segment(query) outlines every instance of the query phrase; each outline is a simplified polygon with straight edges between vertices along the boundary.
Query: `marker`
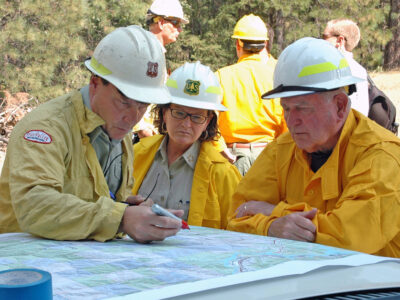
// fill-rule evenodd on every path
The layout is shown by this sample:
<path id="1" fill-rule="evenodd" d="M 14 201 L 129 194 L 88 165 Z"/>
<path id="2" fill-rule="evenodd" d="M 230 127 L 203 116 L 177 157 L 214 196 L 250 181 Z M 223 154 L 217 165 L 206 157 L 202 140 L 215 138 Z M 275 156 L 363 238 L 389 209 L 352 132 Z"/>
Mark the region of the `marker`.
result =
<path id="1" fill-rule="evenodd" d="M 183 220 L 173 214 L 167 210 L 163 208 L 157 204 L 153 204 L 151 208 L 152 212 L 160 216 L 164 216 L 172 218 L 176 220 L 181 221 L 183 230 L 184 229 L 190 229 L 187 223 Z"/>

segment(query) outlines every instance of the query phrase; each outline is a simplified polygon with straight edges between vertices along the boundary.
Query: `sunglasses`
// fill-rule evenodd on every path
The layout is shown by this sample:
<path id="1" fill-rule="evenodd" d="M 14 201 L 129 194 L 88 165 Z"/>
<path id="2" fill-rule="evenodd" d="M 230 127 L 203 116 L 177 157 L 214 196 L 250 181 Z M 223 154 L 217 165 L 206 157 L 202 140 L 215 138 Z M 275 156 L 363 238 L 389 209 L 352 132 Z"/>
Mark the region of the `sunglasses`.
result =
<path id="1" fill-rule="evenodd" d="M 336 38 L 337 38 L 342 35 L 336 34 L 322 34 L 322 39 L 326 40 L 333 37 Z M 343 36 L 343 37 L 345 40 L 346 42 L 347 40 L 347 38 Z"/>
<path id="2" fill-rule="evenodd" d="M 171 19 L 164 18 L 165 21 L 169 22 L 175 26 L 176 27 L 182 27 L 182 25 L 180 21 L 181 20 Z"/>

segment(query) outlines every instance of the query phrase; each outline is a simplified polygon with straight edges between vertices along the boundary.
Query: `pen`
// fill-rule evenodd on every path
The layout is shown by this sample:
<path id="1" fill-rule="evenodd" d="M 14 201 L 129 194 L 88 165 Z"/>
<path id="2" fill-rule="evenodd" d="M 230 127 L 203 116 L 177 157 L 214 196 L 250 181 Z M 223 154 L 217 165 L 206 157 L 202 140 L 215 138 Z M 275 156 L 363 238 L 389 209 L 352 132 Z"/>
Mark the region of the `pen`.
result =
<path id="1" fill-rule="evenodd" d="M 152 212 L 160 216 L 164 216 L 172 218 L 176 220 L 181 221 L 183 230 L 184 229 L 190 229 L 187 223 L 183 220 L 173 214 L 167 210 L 163 208 L 157 204 L 153 204 L 151 208 Z"/>

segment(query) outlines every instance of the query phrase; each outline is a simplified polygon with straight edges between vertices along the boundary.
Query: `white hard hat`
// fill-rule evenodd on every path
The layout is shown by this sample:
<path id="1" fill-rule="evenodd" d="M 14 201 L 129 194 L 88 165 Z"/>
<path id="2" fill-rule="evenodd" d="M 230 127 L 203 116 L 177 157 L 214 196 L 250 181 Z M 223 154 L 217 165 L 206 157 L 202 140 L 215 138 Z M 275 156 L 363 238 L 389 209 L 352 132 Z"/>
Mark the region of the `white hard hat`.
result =
<path id="1" fill-rule="evenodd" d="M 145 30 L 138 26 L 135 25 L 131 26 L 118 28 L 103 38 L 97 46 L 91 59 L 85 61 L 86 67 L 93 73 L 98 76 L 103 78 L 111 83 L 123 93 L 127 97 L 139 101 L 139 102 L 161 104 L 169 103 L 171 98 L 169 92 L 165 86 L 166 70 L 165 58 L 160 44 L 153 34 Z"/>
<path id="2" fill-rule="evenodd" d="M 184 18 L 183 10 L 179 0 L 154 0 L 147 13 L 147 19 L 151 18 L 155 16 L 160 16 L 168 18 L 168 17 L 180 19 L 183 24 L 186 24 L 190 22 L 188 20 Z"/>
<path id="3" fill-rule="evenodd" d="M 225 111 L 228 109 L 220 103 L 222 99 L 222 90 L 217 78 L 210 68 L 198 62 L 192 63 L 186 63 L 173 72 L 168 79 L 167 85 L 172 97 L 171 103 L 190 107 L 211 110 Z"/>
<path id="4" fill-rule="evenodd" d="M 354 84 L 364 80 L 363 79 L 352 76 L 350 68 L 347 61 L 338 49 L 337 49 L 328 42 L 320 39 L 307 37 L 299 40 L 286 47 L 279 57 L 274 73 L 274 89 L 264 94 L 262 98 L 266 99 L 275 98 L 290 97 L 327 91 Z"/>

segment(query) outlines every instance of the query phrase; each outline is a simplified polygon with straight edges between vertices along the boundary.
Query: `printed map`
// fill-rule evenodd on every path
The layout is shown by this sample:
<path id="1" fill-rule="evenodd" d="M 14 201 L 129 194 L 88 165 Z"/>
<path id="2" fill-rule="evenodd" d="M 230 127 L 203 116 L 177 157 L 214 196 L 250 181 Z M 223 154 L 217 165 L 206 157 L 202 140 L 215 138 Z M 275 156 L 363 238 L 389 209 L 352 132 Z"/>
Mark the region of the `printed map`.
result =
<path id="1" fill-rule="evenodd" d="M 190 230 L 181 231 L 177 236 L 168 238 L 164 241 L 144 245 L 135 243 L 129 238 L 102 243 L 93 241 L 57 241 L 41 239 L 24 233 L 4 234 L 0 235 L 0 271 L 15 268 L 37 268 L 50 272 L 52 276 L 54 299 L 100 299 L 125 295 L 160 288 L 171 285 L 266 269 L 290 261 L 318 261 L 335 260 L 360 253 L 310 243 L 306 243 L 192 226 Z"/>

